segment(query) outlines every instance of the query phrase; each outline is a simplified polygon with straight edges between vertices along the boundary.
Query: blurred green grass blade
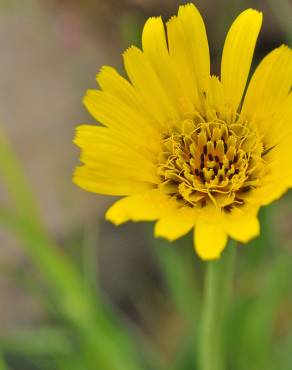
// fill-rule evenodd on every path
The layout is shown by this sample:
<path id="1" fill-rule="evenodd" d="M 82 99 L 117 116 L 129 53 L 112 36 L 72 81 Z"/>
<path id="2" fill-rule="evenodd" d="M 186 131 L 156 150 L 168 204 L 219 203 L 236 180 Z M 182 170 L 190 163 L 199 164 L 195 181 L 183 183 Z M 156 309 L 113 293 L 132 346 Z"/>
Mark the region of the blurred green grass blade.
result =
<path id="1" fill-rule="evenodd" d="M 292 330 L 292 325 L 290 325 L 290 330 L 289 332 L 291 333 L 286 339 L 285 337 L 285 341 L 281 341 L 280 343 L 277 343 L 276 351 L 276 355 L 273 363 L 274 365 L 274 369 L 281 370 L 292 370 L 292 358 L 291 354 L 292 348 L 292 334 L 291 328 Z"/>
<path id="2" fill-rule="evenodd" d="M 159 264 L 166 287 L 170 295 L 170 299 L 175 305 L 179 314 L 185 322 L 185 335 L 179 342 L 177 352 L 174 356 L 169 368 L 175 370 L 182 370 L 190 368 L 194 368 L 196 361 L 196 356 L 195 352 L 199 318 L 201 303 L 201 295 L 198 283 L 198 279 L 195 268 L 196 258 L 193 248 L 193 242 L 190 235 L 185 236 L 174 243 L 161 239 L 154 239 L 150 233 L 152 229 L 148 229 L 150 243 L 153 245 L 152 250 Z"/>
<path id="3" fill-rule="evenodd" d="M 162 239 L 153 239 L 152 236 L 153 251 L 161 268 L 165 282 L 167 288 L 173 301 L 184 318 L 185 318 L 189 324 L 194 322 L 200 309 L 200 295 L 194 267 L 195 263 L 195 258 L 191 239 L 187 236 L 175 243 L 171 243 Z"/>
<path id="4" fill-rule="evenodd" d="M 82 247 L 82 254 L 83 274 L 85 282 L 89 289 L 92 289 L 93 291 L 97 291 L 98 287 L 97 285 L 98 281 L 97 260 L 98 262 L 98 250 L 97 246 L 99 241 L 99 223 L 97 220 L 94 225 L 89 221 L 85 228 L 84 232 L 83 241 L 81 245 Z"/>
<path id="5" fill-rule="evenodd" d="M 11 210 L 4 207 L 0 205 L 0 225 L 1 225 L 10 230 L 18 230 L 20 227 L 19 220 Z"/>
<path id="6" fill-rule="evenodd" d="M 260 277 L 261 286 L 256 296 L 244 301 L 242 300 L 233 313 L 230 326 L 226 336 L 230 350 L 230 354 L 237 365 L 236 369 L 243 370 L 249 367 L 251 359 L 255 370 L 274 370 L 273 365 L 274 348 L 273 341 L 273 330 L 276 318 L 281 302 L 285 296 L 291 294 L 291 278 L 292 262 L 290 257 L 287 253 L 282 253 L 272 260 L 267 267 L 258 271 Z"/>
<path id="7" fill-rule="evenodd" d="M 2 354 L 2 350 L 0 350 L 0 370 L 9 370 L 9 369 L 4 358 Z M 0 347 L 1 349 L 1 345 Z"/>
<path id="8" fill-rule="evenodd" d="M 25 220 L 20 220 L 18 224 L 18 229 L 13 231 L 17 231 L 27 251 L 34 262 L 43 275 L 54 289 L 61 309 L 66 316 L 70 319 L 77 322 L 82 322 L 84 314 L 92 316 L 92 305 L 91 298 L 87 297 L 80 277 L 74 267 L 64 255 L 58 252 L 57 247 L 48 238 L 43 232 Z"/>
<path id="9" fill-rule="evenodd" d="M 72 354 L 73 350 L 72 344 L 64 332 L 58 328 L 44 326 L 37 329 L 25 329 L 13 330 L 5 335 L 0 337 L 0 346 L 5 353 L 29 356 L 62 356 Z"/>
<path id="10" fill-rule="evenodd" d="M 23 173 L 23 170 L 17 159 L 15 154 L 11 146 L 3 132 L 0 125 L 0 174 L 3 179 L 6 186 L 8 192 L 16 208 L 17 214 L 24 215 L 38 225 L 41 219 L 36 204 L 34 197 L 33 192 L 27 182 L 26 178 Z"/>
<path id="11" fill-rule="evenodd" d="M 52 286 L 55 296 L 56 301 L 63 315 L 76 326 L 87 344 L 88 350 L 96 360 L 103 363 L 103 369 L 111 368 L 116 369 L 120 362 L 125 363 L 130 370 L 135 370 L 140 368 L 134 359 L 129 338 L 119 325 L 114 326 L 109 323 L 101 301 L 93 296 L 93 292 L 86 289 L 82 278 L 72 264 L 66 259 L 65 255 L 58 253 L 57 248 L 47 237 L 44 233 L 33 225 L 22 220 L 18 224 L 18 230 L 21 238 L 35 263 L 42 273 Z M 104 365 L 108 361 L 111 365 Z M 132 365 L 132 361 L 136 364 Z"/>
<path id="12" fill-rule="evenodd" d="M 196 321 L 192 326 L 187 334 L 182 338 L 182 342 L 180 346 L 180 350 L 177 353 L 174 359 L 173 364 L 171 368 L 173 370 L 196 370 L 198 361 L 197 354 L 197 347 L 196 341 L 198 328 L 196 327 L 198 323 Z"/>
<path id="13" fill-rule="evenodd" d="M 141 353 L 143 357 L 147 369 L 160 370 L 171 370 L 166 361 L 162 353 L 160 353 L 159 349 L 155 347 L 155 344 L 153 344 L 151 338 L 148 337 L 143 334 L 141 328 L 137 327 L 139 326 L 134 326 L 134 324 L 130 324 L 133 328 L 132 329 L 140 345 L 139 346 L 141 349 Z"/>
<path id="14" fill-rule="evenodd" d="M 5 262 L 1 263 L 0 261 L 0 268 L 1 274 L 5 275 L 14 284 L 24 291 L 37 303 L 39 308 L 41 312 L 53 318 L 59 318 L 57 307 L 51 294 L 48 294 L 48 288 L 46 283 L 38 275 L 36 279 L 36 273 L 30 269 L 27 268 L 27 265 L 15 266 L 14 264 L 8 265 Z"/>
<path id="15" fill-rule="evenodd" d="M 119 369 L 121 363 L 129 370 L 137 370 L 141 369 L 140 361 L 128 334 L 120 324 L 113 325 L 105 310 L 101 296 L 98 296 L 84 284 L 84 279 L 74 265 L 51 239 L 41 224 L 41 218 L 38 212 L 34 197 L 11 146 L 0 131 L 0 172 L 14 204 L 16 209 L 16 214 L 9 213 L 2 209 L 0 213 L 1 219 L 22 242 L 29 256 L 44 278 L 50 285 L 61 314 L 77 329 L 78 334 L 81 338 L 87 353 L 91 355 L 88 359 L 88 369 L 95 369 L 100 363 L 103 370 L 112 370 Z"/>
<path id="16" fill-rule="evenodd" d="M 88 370 L 84 368 L 84 363 L 81 356 L 75 355 L 77 356 L 71 356 L 66 358 L 58 359 L 55 361 L 56 365 L 54 369 L 59 370 Z"/>
<path id="17" fill-rule="evenodd" d="M 2 132 L 0 130 L 0 172 L 17 210 L 16 214 L 0 208 L 0 220 L 16 234 L 23 241 L 23 245 L 35 264 L 50 283 L 56 290 L 59 301 L 65 313 L 74 320 L 79 321 L 83 319 L 83 314 L 92 316 L 92 309 L 97 307 L 93 305 L 92 298 L 85 292 L 83 282 L 80 275 L 73 264 L 60 251 L 58 246 L 52 241 L 47 233 L 41 225 L 41 218 L 37 210 L 35 199 L 20 165 L 13 150 Z"/>
<path id="18" fill-rule="evenodd" d="M 141 47 L 141 36 L 144 21 L 143 16 L 141 13 L 135 12 L 132 11 L 127 13 L 121 16 L 119 22 L 120 22 L 119 26 L 121 34 L 121 37 L 125 42 L 127 48 L 129 44 L 134 45 L 138 47 Z"/>

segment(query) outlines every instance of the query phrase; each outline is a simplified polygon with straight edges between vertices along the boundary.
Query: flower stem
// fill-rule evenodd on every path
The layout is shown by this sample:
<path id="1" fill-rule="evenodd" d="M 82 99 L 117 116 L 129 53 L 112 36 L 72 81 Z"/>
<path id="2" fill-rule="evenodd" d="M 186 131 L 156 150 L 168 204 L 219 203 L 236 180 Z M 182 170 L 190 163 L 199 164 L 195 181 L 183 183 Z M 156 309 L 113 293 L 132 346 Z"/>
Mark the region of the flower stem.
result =
<path id="1" fill-rule="evenodd" d="M 230 241 L 224 253 L 220 259 L 215 261 L 211 261 L 207 263 L 205 279 L 203 310 L 202 315 L 202 325 L 200 334 L 199 351 L 200 370 L 226 370 L 223 340 L 223 329 L 232 288 L 232 284 L 235 261 L 236 245 L 235 241 Z"/>

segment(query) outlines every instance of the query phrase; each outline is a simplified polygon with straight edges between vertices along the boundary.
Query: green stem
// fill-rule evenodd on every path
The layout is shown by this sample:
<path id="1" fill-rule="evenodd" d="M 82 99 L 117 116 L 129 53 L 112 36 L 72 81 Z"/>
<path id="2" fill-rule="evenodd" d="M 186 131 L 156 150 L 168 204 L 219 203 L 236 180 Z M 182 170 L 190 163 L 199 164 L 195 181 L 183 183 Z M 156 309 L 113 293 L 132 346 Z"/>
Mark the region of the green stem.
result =
<path id="1" fill-rule="evenodd" d="M 232 288 L 232 284 L 235 260 L 236 247 L 235 242 L 231 241 L 220 259 L 215 261 L 208 262 L 205 278 L 204 299 L 202 317 L 202 321 L 201 334 L 199 346 L 199 352 L 200 370 L 226 370 L 225 361 L 223 339 L 223 329 Z"/>

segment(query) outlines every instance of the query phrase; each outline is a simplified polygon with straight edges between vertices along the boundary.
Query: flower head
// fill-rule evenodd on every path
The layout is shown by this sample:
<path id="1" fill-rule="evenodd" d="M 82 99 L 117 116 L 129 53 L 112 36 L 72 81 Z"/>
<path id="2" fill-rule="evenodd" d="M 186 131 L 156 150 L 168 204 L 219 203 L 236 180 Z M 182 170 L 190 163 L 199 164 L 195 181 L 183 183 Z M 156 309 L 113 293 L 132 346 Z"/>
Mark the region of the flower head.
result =
<path id="1" fill-rule="evenodd" d="M 77 168 L 74 177 L 75 183 L 87 190 L 103 194 L 124 196 L 107 211 L 106 218 L 117 224 L 129 221 L 156 220 L 155 235 L 173 240 L 194 229 L 194 242 L 197 253 L 204 259 L 218 258 L 226 244 L 228 236 L 241 242 L 246 242 L 259 234 L 258 212 L 261 206 L 266 205 L 278 198 L 292 185 L 292 51 L 286 46 L 279 47 L 266 56 L 256 70 L 244 95 L 257 37 L 262 23 L 262 14 L 250 8 L 239 15 L 228 32 L 223 51 L 220 78 L 210 75 L 210 60 L 208 42 L 204 24 L 200 14 L 192 3 L 179 7 L 178 14 L 168 21 L 165 29 L 161 18 L 150 18 L 145 24 L 142 37 L 142 50 L 132 46 L 123 54 L 125 67 L 129 80 L 123 78 L 111 67 L 104 66 L 96 77 L 101 90 L 90 90 L 85 97 L 84 102 L 88 110 L 101 125 L 85 125 L 78 127 L 75 142 L 82 150 L 81 159 L 83 166 Z"/>

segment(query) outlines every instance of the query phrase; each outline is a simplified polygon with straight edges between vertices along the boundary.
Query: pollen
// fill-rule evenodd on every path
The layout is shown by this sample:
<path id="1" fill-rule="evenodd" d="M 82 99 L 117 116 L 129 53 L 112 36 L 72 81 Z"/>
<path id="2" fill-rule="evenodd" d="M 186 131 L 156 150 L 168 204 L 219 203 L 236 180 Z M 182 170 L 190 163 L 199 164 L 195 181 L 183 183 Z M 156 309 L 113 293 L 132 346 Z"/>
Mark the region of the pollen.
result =
<path id="1" fill-rule="evenodd" d="M 205 207 L 209 202 L 228 212 L 232 209 L 233 205 L 239 206 L 244 204 L 244 195 L 247 189 L 253 189 L 257 184 L 257 176 L 263 164 L 261 142 L 256 132 L 249 129 L 246 122 L 238 118 L 232 123 L 227 123 L 218 119 L 208 122 L 196 119 L 184 121 L 181 125 L 181 130 L 177 127 L 165 135 L 161 146 L 162 150 L 158 159 L 158 173 L 160 180 L 160 187 L 167 190 L 169 194 L 175 196 L 190 207 Z"/>

